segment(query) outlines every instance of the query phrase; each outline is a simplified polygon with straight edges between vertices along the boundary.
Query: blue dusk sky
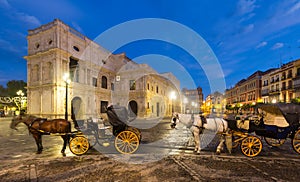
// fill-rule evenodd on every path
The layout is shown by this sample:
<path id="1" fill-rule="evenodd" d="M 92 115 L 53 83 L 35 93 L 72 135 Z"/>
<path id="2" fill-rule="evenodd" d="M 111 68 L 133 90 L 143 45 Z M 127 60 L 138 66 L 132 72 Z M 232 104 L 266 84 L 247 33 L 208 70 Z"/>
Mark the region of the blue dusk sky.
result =
<path id="1" fill-rule="evenodd" d="M 300 1 L 296 0 L 193 0 L 139 0 L 119 1 L 111 0 L 107 1 L 57 0 L 46 1 L 26 0 L 0 0 L 0 18 L 1 22 L 0 33 L 0 55 L 1 59 L 0 78 L 0 84 L 5 86 L 8 80 L 27 80 L 26 60 L 22 58 L 27 54 L 27 31 L 33 29 L 50 22 L 57 18 L 69 25 L 92 40 L 111 28 L 125 22 L 132 20 L 150 18 L 169 20 L 179 24 L 198 34 L 209 47 L 208 52 L 208 61 L 212 58 L 219 63 L 221 70 L 215 69 L 215 65 L 197 65 L 197 60 L 181 47 L 166 41 L 156 40 L 137 40 L 124 45 L 113 51 L 115 53 L 125 52 L 128 57 L 139 63 L 147 63 L 159 72 L 171 72 L 181 81 L 181 88 L 186 87 L 191 88 L 201 86 L 206 97 L 211 91 L 208 73 L 224 77 L 226 88 L 232 87 L 240 80 L 249 76 L 257 70 L 263 71 L 300 58 Z M 174 39 L 183 39 L 188 42 L 187 36 L 179 35 Z M 158 27 L 148 28 L 147 31 L 161 31 Z M 118 37 L 113 35 L 110 42 L 115 42 Z M 126 31 L 119 36 L 127 37 Z M 170 30 L 166 28 L 166 34 Z M 191 37 L 191 44 L 194 42 Z M 206 57 L 202 55 L 203 60 Z M 165 24 L 161 27 L 169 25 Z M 103 45 L 104 48 L 109 48 Z"/>

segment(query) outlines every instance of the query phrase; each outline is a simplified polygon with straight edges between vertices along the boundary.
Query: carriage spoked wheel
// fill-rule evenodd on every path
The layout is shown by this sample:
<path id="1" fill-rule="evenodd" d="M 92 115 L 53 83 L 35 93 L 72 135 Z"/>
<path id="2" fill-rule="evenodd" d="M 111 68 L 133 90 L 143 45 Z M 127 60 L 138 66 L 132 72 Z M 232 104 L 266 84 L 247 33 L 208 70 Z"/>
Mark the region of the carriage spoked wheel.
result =
<path id="1" fill-rule="evenodd" d="M 138 136 L 140 142 L 141 140 L 141 134 L 140 130 L 134 127 L 128 126 L 126 130 L 130 131 L 134 133 Z"/>
<path id="2" fill-rule="evenodd" d="M 293 148 L 296 152 L 300 154 L 300 129 L 298 129 L 298 130 L 295 134 L 293 139 L 292 140 L 292 144 Z"/>
<path id="3" fill-rule="evenodd" d="M 90 148 L 95 146 L 97 144 L 98 140 L 97 139 L 97 135 L 93 133 L 89 135 L 85 135 L 88 140 L 89 144 L 89 146 Z"/>
<path id="4" fill-rule="evenodd" d="M 244 138 L 241 143 L 240 147 L 242 152 L 245 156 L 251 157 L 255 157 L 256 156 L 261 152 L 262 148 L 262 143 L 260 139 L 258 137 L 254 136 L 249 136 L 245 138 Z"/>
<path id="5" fill-rule="evenodd" d="M 115 147 L 117 150 L 119 152 L 123 154 L 131 154 L 135 152 L 138 149 L 139 145 L 139 139 L 138 135 L 131 131 L 126 130 L 121 132 L 116 136 L 115 141 Z"/>
<path id="6" fill-rule="evenodd" d="M 264 137 L 264 139 L 268 145 L 275 147 L 277 147 L 283 145 L 285 143 L 286 139 L 276 139 L 272 138 Z"/>
<path id="7" fill-rule="evenodd" d="M 89 147 L 89 142 L 87 138 L 83 136 L 76 136 L 70 140 L 69 145 L 70 150 L 73 154 L 78 155 L 82 155 L 86 153 L 88 151 Z"/>

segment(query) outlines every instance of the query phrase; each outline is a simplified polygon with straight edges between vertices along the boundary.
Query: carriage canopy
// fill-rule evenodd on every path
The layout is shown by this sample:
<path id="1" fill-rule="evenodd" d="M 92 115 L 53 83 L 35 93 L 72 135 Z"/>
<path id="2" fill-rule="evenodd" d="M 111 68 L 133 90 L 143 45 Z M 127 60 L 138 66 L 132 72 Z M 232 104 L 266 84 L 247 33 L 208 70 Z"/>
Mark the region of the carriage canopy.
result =
<path id="1" fill-rule="evenodd" d="M 125 126 L 129 118 L 128 115 L 127 109 L 125 107 L 116 105 L 110 105 L 107 109 L 107 113 L 109 121 L 112 126 Z"/>
<path id="2" fill-rule="evenodd" d="M 273 125 L 281 127 L 287 127 L 293 125 L 298 125 L 300 120 L 300 105 L 298 105 L 290 103 L 279 103 L 277 104 L 261 104 L 257 106 L 258 113 L 263 114 L 264 118 L 264 124 L 269 125 Z"/>

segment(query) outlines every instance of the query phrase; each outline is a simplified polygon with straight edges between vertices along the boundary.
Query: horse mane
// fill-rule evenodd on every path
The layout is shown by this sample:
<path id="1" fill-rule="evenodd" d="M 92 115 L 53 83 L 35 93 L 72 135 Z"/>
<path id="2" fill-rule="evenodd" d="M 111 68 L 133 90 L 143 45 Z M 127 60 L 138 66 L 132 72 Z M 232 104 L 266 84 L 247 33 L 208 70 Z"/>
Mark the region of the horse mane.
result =
<path id="1" fill-rule="evenodd" d="M 20 115 L 13 118 L 19 119 L 18 120 L 15 124 L 15 128 L 19 123 L 23 123 L 27 125 L 31 124 L 27 122 L 30 121 L 31 121 L 37 118 L 39 118 L 39 117 L 32 115 L 26 114 L 22 114 L 24 115 Z"/>

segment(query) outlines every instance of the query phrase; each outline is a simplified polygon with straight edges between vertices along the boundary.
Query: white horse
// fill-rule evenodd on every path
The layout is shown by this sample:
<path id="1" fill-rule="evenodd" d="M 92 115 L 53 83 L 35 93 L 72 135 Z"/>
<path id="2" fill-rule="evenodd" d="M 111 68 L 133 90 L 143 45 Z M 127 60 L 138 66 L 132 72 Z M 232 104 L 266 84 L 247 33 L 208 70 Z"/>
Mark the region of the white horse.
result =
<path id="1" fill-rule="evenodd" d="M 217 134 L 222 134 L 221 136 L 221 140 L 218 146 L 217 145 L 217 149 L 216 154 L 220 154 L 224 147 L 225 138 L 224 134 L 228 131 L 228 125 L 227 121 L 221 118 L 206 118 L 203 116 L 191 114 L 178 114 L 178 120 L 188 128 L 190 128 L 191 132 L 192 132 L 195 144 L 194 153 L 195 151 L 198 155 L 199 154 L 201 150 L 201 146 L 207 146 L 212 140 L 215 136 Z M 202 136 L 200 140 L 200 134 L 202 134 L 203 138 Z M 204 143 L 199 143 L 202 142 Z"/>

